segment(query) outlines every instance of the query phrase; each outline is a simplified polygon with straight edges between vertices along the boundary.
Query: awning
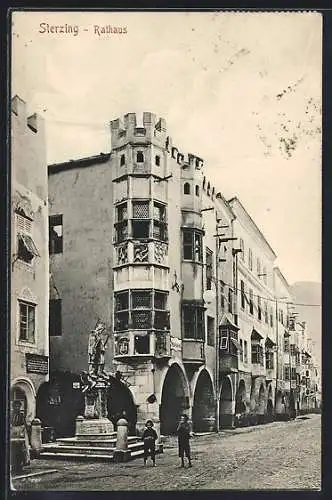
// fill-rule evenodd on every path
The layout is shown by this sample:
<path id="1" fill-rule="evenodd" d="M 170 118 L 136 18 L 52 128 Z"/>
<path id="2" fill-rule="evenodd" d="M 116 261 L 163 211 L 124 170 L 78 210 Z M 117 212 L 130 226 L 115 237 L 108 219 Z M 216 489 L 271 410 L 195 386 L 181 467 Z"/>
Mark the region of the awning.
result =
<path id="1" fill-rule="evenodd" d="M 28 235 L 23 233 L 19 233 L 18 237 L 22 242 L 28 252 L 35 256 L 40 257 L 40 255 L 33 240 L 32 240 L 31 236 Z"/>
<path id="2" fill-rule="evenodd" d="M 251 339 L 256 340 L 260 340 L 264 338 L 254 327 L 251 334 Z"/>
<path id="3" fill-rule="evenodd" d="M 232 343 L 236 348 L 236 349 L 240 351 L 242 350 L 241 347 L 240 343 L 235 339 L 231 337 L 230 339 Z"/>
<path id="4" fill-rule="evenodd" d="M 269 337 L 267 337 L 265 343 L 266 347 L 270 348 L 274 348 L 272 347 L 276 346 L 276 343 Z"/>

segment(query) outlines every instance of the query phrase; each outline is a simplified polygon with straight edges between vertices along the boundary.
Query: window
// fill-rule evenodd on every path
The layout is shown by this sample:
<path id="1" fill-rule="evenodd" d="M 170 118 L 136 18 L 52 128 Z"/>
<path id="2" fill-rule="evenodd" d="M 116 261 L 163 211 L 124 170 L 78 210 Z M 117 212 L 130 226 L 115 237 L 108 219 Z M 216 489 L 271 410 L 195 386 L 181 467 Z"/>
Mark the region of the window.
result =
<path id="1" fill-rule="evenodd" d="M 61 299 L 53 299 L 49 301 L 49 336 L 61 336 L 62 334 L 62 324 L 61 303 Z"/>
<path id="2" fill-rule="evenodd" d="M 286 380 L 290 380 L 290 369 L 289 365 L 285 365 L 284 368 L 284 379 Z"/>
<path id="3" fill-rule="evenodd" d="M 131 314 L 132 326 L 136 329 L 148 329 L 152 327 L 152 316 L 151 311 L 147 310 L 133 310 Z"/>
<path id="4" fill-rule="evenodd" d="M 222 336 L 220 340 L 220 349 L 223 350 L 228 350 L 228 336 Z"/>
<path id="5" fill-rule="evenodd" d="M 240 349 L 240 345 L 238 342 L 238 337 L 237 332 L 235 332 L 226 328 L 221 328 L 220 345 L 220 349 L 221 351 L 225 351 L 229 354 L 237 357 Z"/>
<path id="6" fill-rule="evenodd" d="M 213 252 L 208 248 L 206 248 L 206 288 L 207 290 L 211 290 L 212 285 L 213 271 Z"/>
<path id="7" fill-rule="evenodd" d="M 117 213 L 117 220 L 118 222 L 122 222 L 127 219 L 127 203 L 123 203 L 125 204 L 118 205 L 116 209 Z"/>
<path id="8" fill-rule="evenodd" d="M 185 195 L 189 195 L 190 193 L 190 185 L 187 181 L 185 184 L 184 182 L 184 191 L 183 191 Z"/>
<path id="9" fill-rule="evenodd" d="M 229 286 L 228 293 L 228 310 L 231 314 L 233 311 L 233 291 Z"/>
<path id="10" fill-rule="evenodd" d="M 33 343 L 35 342 L 35 310 L 36 306 L 25 302 L 19 301 L 19 340 L 22 341 Z"/>
<path id="11" fill-rule="evenodd" d="M 290 338 L 286 337 L 284 339 L 284 352 L 288 353 L 290 350 L 290 346 L 289 339 Z"/>
<path id="12" fill-rule="evenodd" d="M 214 346 L 215 344 L 215 321 L 213 317 L 207 316 L 207 344 L 210 346 Z"/>
<path id="13" fill-rule="evenodd" d="M 132 221 L 132 237 L 135 239 L 148 239 L 150 235 L 149 231 L 150 227 L 150 221 Z"/>
<path id="14" fill-rule="evenodd" d="M 134 340 L 134 354 L 149 354 L 150 349 L 149 348 L 149 335 L 147 334 L 145 335 L 135 335 Z"/>
<path id="15" fill-rule="evenodd" d="M 258 364 L 263 365 L 263 349 L 261 345 L 255 343 L 251 345 L 251 360 L 252 364 Z"/>
<path id="16" fill-rule="evenodd" d="M 221 281 L 220 284 L 220 305 L 222 309 L 225 309 L 225 283 Z"/>
<path id="17" fill-rule="evenodd" d="M 158 221 L 163 222 L 166 220 L 166 208 L 164 205 L 154 202 L 153 209 L 153 218 Z"/>
<path id="18" fill-rule="evenodd" d="M 147 329 L 152 327 L 152 314 L 151 310 L 152 306 L 152 295 L 151 291 L 136 290 L 131 292 L 131 301 L 132 309 L 131 314 L 132 324 L 133 328 L 142 329 Z"/>
<path id="19" fill-rule="evenodd" d="M 241 289 L 241 308 L 244 309 L 245 309 L 245 302 L 246 304 L 245 297 L 245 287 L 244 282 L 242 279 L 240 283 Z"/>
<path id="20" fill-rule="evenodd" d="M 295 356 L 296 354 L 296 346 L 294 344 L 290 344 L 290 352 L 291 356 Z"/>
<path id="21" fill-rule="evenodd" d="M 240 243 L 239 241 L 241 251 L 240 256 L 241 260 L 244 260 L 244 241 L 241 237 L 240 239 Z"/>
<path id="22" fill-rule="evenodd" d="M 248 262 L 249 268 L 252 272 L 253 268 L 253 256 L 252 251 L 249 247 L 248 256 Z"/>
<path id="23" fill-rule="evenodd" d="M 248 361 L 248 344 L 246 340 L 244 340 L 244 363 L 247 363 Z"/>
<path id="24" fill-rule="evenodd" d="M 297 368 L 293 367 L 291 369 L 291 378 L 292 380 L 296 380 L 297 378 L 296 369 Z"/>
<path id="25" fill-rule="evenodd" d="M 124 166 L 126 162 L 126 159 L 125 154 L 122 154 L 120 158 L 120 166 Z"/>
<path id="26" fill-rule="evenodd" d="M 189 339 L 204 340 L 205 336 L 204 319 L 204 307 L 192 304 L 184 304 L 182 309 L 183 311 L 183 337 Z"/>
<path id="27" fill-rule="evenodd" d="M 240 339 L 240 358 L 243 363 L 244 360 L 243 344 L 243 341 L 244 340 Z"/>
<path id="28" fill-rule="evenodd" d="M 202 233 L 198 231 L 190 229 L 183 229 L 183 260 L 192 260 L 196 262 L 202 262 Z"/>
<path id="29" fill-rule="evenodd" d="M 135 201 L 137 202 L 133 202 L 133 218 L 138 219 L 148 219 L 149 217 L 149 202 L 147 201 Z"/>
<path id="30" fill-rule="evenodd" d="M 128 225 L 127 221 L 124 221 L 124 222 L 116 224 L 115 227 L 115 234 L 116 242 L 119 243 L 123 241 L 128 238 Z"/>
<path id="31" fill-rule="evenodd" d="M 199 196 L 199 187 L 197 184 L 195 187 L 195 192 L 196 196 Z"/>
<path id="32" fill-rule="evenodd" d="M 261 278 L 261 263 L 259 258 L 257 258 L 257 274 L 259 278 L 260 280 Z"/>
<path id="33" fill-rule="evenodd" d="M 155 162 L 156 166 L 160 166 L 160 157 L 161 156 L 157 155 L 155 157 Z"/>
<path id="34" fill-rule="evenodd" d="M 63 215 L 54 215 L 49 217 L 49 253 L 52 254 L 63 253 Z"/>
<path id="35" fill-rule="evenodd" d="M 268 306 L 266 300 L 264 303 L 264 315 L 265 323 L 268 324 L 269 324 Z"/>
<path id="36" fill-rule="evenodd" d="M 144 161 L 144 155 L 142 151 L 137 151 L 136 158 L 136 162 L 139 163 L 143 163 Z"/>
<path id="37" fill-rule="evenodd" d="M 267 283 L 267 270 L 265 266 L 263 268 L 263 280 L 266 285 Z"/>
<path id="38" fill-rule="evenodd" d="M 24 214 L 20 213 L 16 213 L 17 237 L 17 259 L 30 264 L 32 260 L 35 256 L 39 256 L 39 253 L 33 240 L 31 236 L 32 226 L 32 220 Z"/>
<path id="39" fill-rule="evenodd" d="M 261 297 L 258 296 L 257 299 L 258 316 L 258 320 L 261 320 L 262 318 L 262 312 L 261 301 Z"/>
<path id="40" fill-rule="evenodd" d="M 253 290 L 251 289 L 249 289 L 249 311 L 252 316 L 254 312 L 253 292 Z"/>
<path id="41" fill-rule="evenodd" d="M 273 351 L 267 350 L 266 353 L 266 369 L 270 369 L 270 370 L 274 369 L 274 355 Z"/>
<path id="42" fill-rule="evenodd" d="M 128 290 L 124 292 L 116 293 L 114 295 L 114 308 L 115 312 L 114 325 L 114 329 L 117 331 L 128 330 L 129 324 L 129 297 Z"/>
<path id="43" fill-rule="evenodd" d="M 144 308 L 151 309 L 152 305 L 152 300 L 151 293 L 149 290 L 148 292 L 144 291 L 132 291 L 132 308 L 135 309 L 140 308 Z"/>
<path id="44" fill-rule="evenodd" d="M 282 310 L 280 310 L 280 321 L 283 326 L 284 324 L 284 311 Z"/>
<path id="45" fill-rule="evenodd" d="M 274 324 L 273 317 L 274 311 L 273 313 L 273 309 L 271 306 L 270 311 L 270 325 L 272 328 Z"/>

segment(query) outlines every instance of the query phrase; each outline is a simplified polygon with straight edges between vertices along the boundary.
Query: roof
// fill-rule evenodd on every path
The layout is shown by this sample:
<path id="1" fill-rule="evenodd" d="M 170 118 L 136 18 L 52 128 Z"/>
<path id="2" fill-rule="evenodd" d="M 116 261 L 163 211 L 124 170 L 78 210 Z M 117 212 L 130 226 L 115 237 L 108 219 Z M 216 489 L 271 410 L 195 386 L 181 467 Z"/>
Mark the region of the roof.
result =
<path id="1" fill-rule="evenodd" d="M 48 165 L 48 174 L 54 174 L 62 171 L 69 170 L 76 168 L 82 168 L 90 166 L 95 164 L 104 163 L 108 161 L 112 153 L 101 153 L 98 155 L 96 155 L 77 159 L 55 164 Z"/>
<path id="2" fill-rule="evenodd" d="M 277 266 L 276 265 L 273 269 L 275 273 L 276 273 L 287 288 L 289 289 L 291 288 L 288 282 L 282 273 L 279 267 Z"/>
<path id="3" fill-rule="evenodd" d="M 228 202 L 231 206 L 231 208 L 233 208 L 232 204 L 235 203 L 239 205 L 240 207 L 244 212 L 250 221 L 250 222 L 256 231 L 262 239 L 268 248 L 275 258 L 277 257 L 277 256 L 272 248 L 259 228 L 243 205 L 237 197 L 236 196 L 228 200 Z"/>

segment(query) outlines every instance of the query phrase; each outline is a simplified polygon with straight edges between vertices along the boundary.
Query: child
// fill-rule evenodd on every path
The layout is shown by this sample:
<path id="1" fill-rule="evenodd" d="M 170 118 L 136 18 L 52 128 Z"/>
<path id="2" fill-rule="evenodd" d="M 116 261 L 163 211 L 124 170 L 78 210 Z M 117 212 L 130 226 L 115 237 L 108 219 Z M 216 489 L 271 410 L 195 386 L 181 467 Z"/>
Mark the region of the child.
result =
<path id="1" fill-rule="evenodd" d="M 147 459 L 149 455 L 150 454 L 153 464 L 154 467 L 155 465 L 155 442 L 157 438 L 158 437 L 156 432 L 153 428 L 153 424 L 152 420 L 147 420 L 146 425 L 145 423 L 146 428 L 144 431 L 142 438 L 144 443 L 144 465 L 146 465 Z"/>
<path id="2" fill-rule="evenodd" d="M 184 414 L 180 417 L 180 422 L 177 429 L 178 438 L 179 456 L 181 459 L 181 467 L 184 467 L 184 454 L 188 459 L 189 467 L 192 467 L 189 440 L 192 436 L 189 422 L 188 421 L 188 416 Z"/>

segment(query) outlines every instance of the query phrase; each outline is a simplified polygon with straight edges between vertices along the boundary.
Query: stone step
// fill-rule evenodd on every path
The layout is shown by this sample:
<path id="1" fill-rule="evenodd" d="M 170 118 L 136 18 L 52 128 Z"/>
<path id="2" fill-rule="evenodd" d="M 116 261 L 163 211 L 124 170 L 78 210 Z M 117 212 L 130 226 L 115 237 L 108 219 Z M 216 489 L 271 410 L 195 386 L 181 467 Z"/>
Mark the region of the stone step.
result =
<path id="1" fill-rule="evenodd" d="M 56 444 L 68 446 L 66 445 L 78 446 L 80 447 L 83 446 L 95 447 L 94 446 L 100 447 L 104 447 L 108 448 L 116 445 L 116 438 L 106 439 L 102 441 L 101 440 L 85 439 L 76 439 L 76 437 L 70 438 L 59 438 L 56 440 Z M 140 437 L 136 436 L 128 436 L 128 443 L 136 442 L 140 441 Z"/>
<path id="2" fill-rule="evenodd" d="M 42 449 L 42 453 L 48 452 L 55 453 L 73 453 L 93 455 L 94 454 L 109 455 L 113 455 L 114 450 L 116 449 L 115 446 L 109 448 L 96 446 L 91 447 L 85 446 L 79 446 L 61 445 L 54 444 L 50 445 L 44 445 Z M 137 442 L 133 443 L 128 443 L 128 449 L 137 451 L 139 449 L 143 449 L 143 442 Z"/>
<path id="3" fill-rule="evenodd" d="M 90 454 L 68 453 L 64 453 L 46 452 L 42 452 L 40 456 L 41 459 L 63 460 L 82 461 L 91 461 L 92 459 L 95 461 L 108 461 L 112 462 L 114 460 L 113 455 L 96 455 Z"/>

